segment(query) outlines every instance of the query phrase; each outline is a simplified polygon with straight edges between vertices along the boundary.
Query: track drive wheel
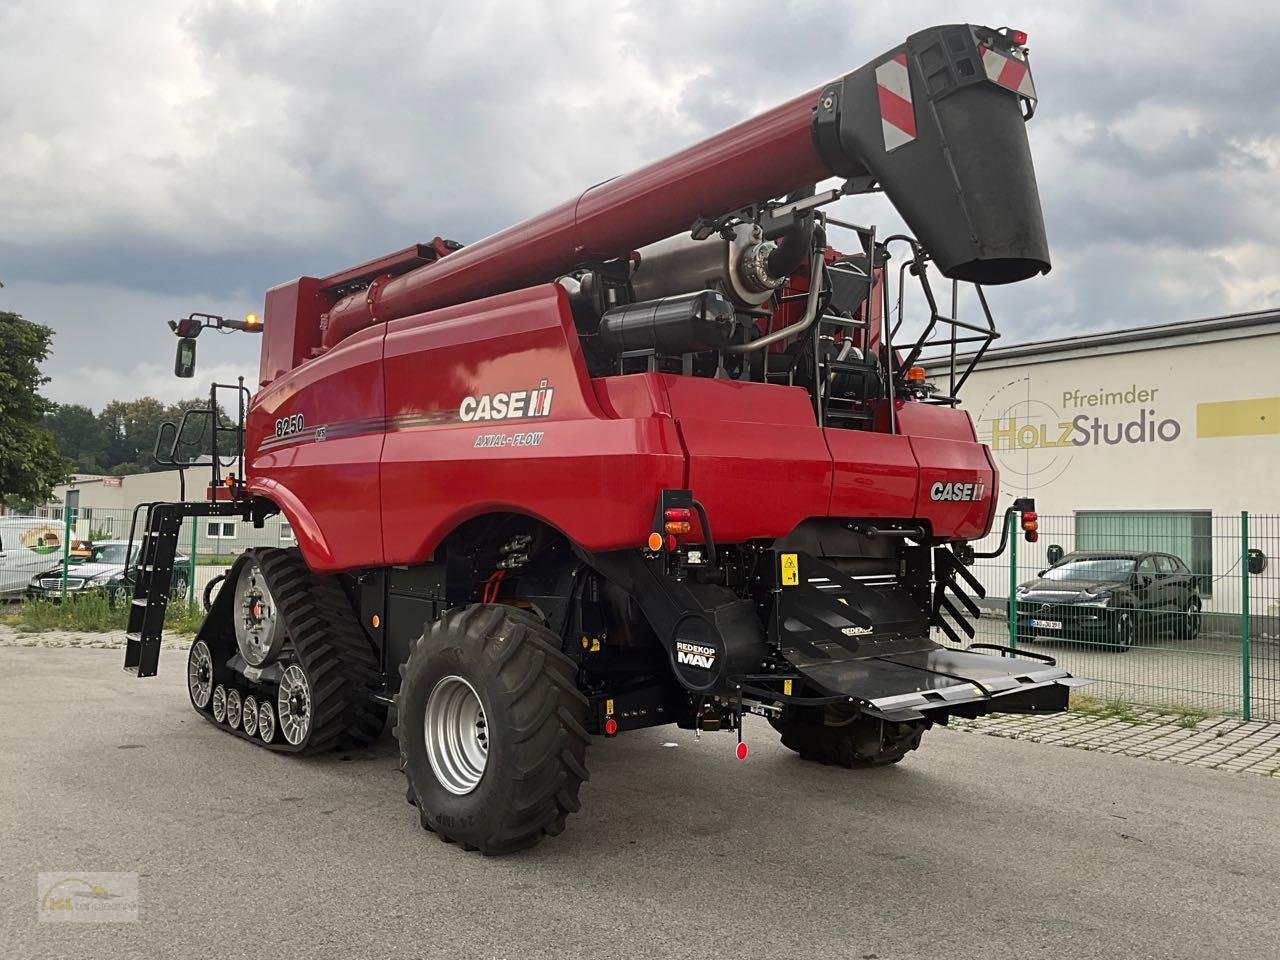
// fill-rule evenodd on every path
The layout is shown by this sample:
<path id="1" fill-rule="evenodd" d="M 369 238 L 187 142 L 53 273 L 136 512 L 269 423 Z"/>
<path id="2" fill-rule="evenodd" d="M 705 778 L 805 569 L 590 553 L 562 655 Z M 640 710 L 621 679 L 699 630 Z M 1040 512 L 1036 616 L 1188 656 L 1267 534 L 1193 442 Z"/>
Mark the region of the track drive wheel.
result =
<path id="1" fill-rule="evenodd" d="M 314 575 L 296 550 L 259 548 L 246 551 L 245 569 L 255 571 L 236 581 L 236 614 L 251 630 L 267 625 L 264 607 L 271 602 L 272 628 L 287 633 L 287 638 L 278 642 L 259 628 L 260 637 L 246 637 L 237 631 L 242 651 L 246 646 L 280 662 L 282 670 L 275 703 L 276 735 L 299 752 L 308 754 L 367 746 L 379 737 L 385 724 L 386 708 L 370 696 L 382 684 L 379 663 L 358 624 L 347 597 L 333 578 Z M 239 587 L 249 585 L 248 595 Z"/>
<path id="2" fill-rule="evenodd" d="M 411 802 L 418 807 L 421 824 L 444 839 L 491 856 L 531 847 L 544 836 L 562 833 L 567 815 L 580 809 L 579 787 L 589 776 L 584 762 L 589 738 L 584 725 L 588 703 L 575 686 L 576 665 L 560 651 L 559 638 L 528 612 L 500 604 L 477 604 L 450 610 L 426 628 L 403 665 L 396 731 Z"/>
<path id="3" fill-rule="evenodd" d="M 909 752 L 918 748 L 925 728 L 921 725 L 892 723 L 830 706 L 825 708 L 805 707 L 784 707 L 781 719 L 770 718 L 771 725 L 780 732 L 782 744 L 807 760 L 851 768 L 863 768 L 887 766 L 901 761 Z"/>

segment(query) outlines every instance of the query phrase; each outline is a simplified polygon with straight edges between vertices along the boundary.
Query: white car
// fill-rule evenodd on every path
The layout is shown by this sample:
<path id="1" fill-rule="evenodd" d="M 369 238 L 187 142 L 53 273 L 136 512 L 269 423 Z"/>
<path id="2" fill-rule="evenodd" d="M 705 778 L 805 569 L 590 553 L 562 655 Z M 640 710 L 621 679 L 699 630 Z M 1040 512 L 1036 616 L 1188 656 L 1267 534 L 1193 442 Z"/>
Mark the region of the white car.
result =
<path id="1" fill-rule="evenodd" d="M 0 515 L 0 598 L 9 599 L 20 597 L 33 575 L 42 572 L 61 557 L 63 541 L 62 522 L 40 518 Z"/>

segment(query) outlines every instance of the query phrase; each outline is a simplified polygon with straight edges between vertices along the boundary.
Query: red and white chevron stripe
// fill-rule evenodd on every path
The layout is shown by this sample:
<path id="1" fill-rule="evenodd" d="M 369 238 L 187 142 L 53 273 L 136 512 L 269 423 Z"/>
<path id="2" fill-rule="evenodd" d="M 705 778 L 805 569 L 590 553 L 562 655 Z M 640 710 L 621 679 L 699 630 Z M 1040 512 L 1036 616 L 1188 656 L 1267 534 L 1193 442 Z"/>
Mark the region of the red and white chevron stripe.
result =
<path id="1" fill-rule="evenodd" d="M 906 53 L 900 53 L 876 67 L 877 90 L 882 121 L 882 129 L 886 153 L 890 152 L 916 139 L 917 132 Z"/>
<path id="2" fill-rule="evenodd" d="M 1035 101 L 1036 95 L 1028 63 L 1015 57 L 1009 56 L 990 47 L 980 45 L 979 48 L 984 69 L 988 78 L 992 81 Z"/>

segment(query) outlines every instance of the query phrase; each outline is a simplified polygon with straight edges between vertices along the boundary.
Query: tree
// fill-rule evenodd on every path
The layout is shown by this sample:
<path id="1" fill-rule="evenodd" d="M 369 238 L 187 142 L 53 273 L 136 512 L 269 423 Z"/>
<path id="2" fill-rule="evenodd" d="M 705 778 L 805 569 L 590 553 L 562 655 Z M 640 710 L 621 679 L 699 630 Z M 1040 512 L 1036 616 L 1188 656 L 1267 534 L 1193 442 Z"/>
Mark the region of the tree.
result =
<path id="1" fill-rule="evenodd" d="M 72 462 L 77 472 L 89 474 L 103 473 L 110 465 L 106 448 L 105 434 L 101 420 L 90 408 L 77 404 L 58 404 L 44 417 L 43 424 L 54 435 L 60 454 Z"/>
<path id="2" fill-rule="evenodd" d="M 47 358 L 53 331 L 48 327 L 28 322 L 16 313 L 0 311 L 0 500 L 9 504 L 47 502 L 54 485 L 69 479 L 72 464 L 60 455 L 53 435 L 41 422 L 53 405 L 39 394 L 39 388 L 49 380 L 40 372 L 40 366 Z"/>
<path id="3" fill-rule="evenodd" d="M 150 396 L 131 401 L 113 401 L 105 406 L 99 415 L 106 442 L 107 466 L 110 472 L 118 474 L 145 472 L 156 468 L 151 458 L 160 424 L 170 418 L 170 409 L 160 401 Z"/>
<path id="4" fill-rule="evenodd" d="M 160 425 L 168 420 L 180 425 L 185 410 L 207 408 L 207 400 L 199 399 L 187 400 L 167 405 L 152 397 L 145 397 L 130 401 L 112 401 L 103 408 L 98 418 L 104 441 L 103 467 L 114 475 L 169 469 L 154 462 L 153 455 Z M 179 446 L 178 456 L 186 462 L 208 455 L 212 448 L 212 432 L 208 427 L 208 418 L 193 417 Z M 225 425 L 230 424 L 225 412 L 219 409 L 220 420 Z M 222 442 L 224 449 L 228 441 L 224 437 Z"/>

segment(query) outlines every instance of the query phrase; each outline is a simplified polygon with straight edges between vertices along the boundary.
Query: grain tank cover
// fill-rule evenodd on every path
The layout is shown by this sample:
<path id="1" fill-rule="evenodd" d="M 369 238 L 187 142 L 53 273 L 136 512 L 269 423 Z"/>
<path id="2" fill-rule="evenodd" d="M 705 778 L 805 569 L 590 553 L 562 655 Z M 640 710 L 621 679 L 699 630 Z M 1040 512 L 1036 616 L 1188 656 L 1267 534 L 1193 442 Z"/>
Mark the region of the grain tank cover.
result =
<path id="1" fill-rule="evenodd" d="M 1024 124 L 1035 108 L 1035 93 L 1022 35 L 964 24 L 938 26 L 911 35 L 906 42 L 822 89 L 814 116 L 814 137 L 822 154 L 837 172 L 848 177 L 869 176 L 878 182 L 945 276 L 985 284 L 1016 282 L 1050 270 L 1042 212 Z"/>

